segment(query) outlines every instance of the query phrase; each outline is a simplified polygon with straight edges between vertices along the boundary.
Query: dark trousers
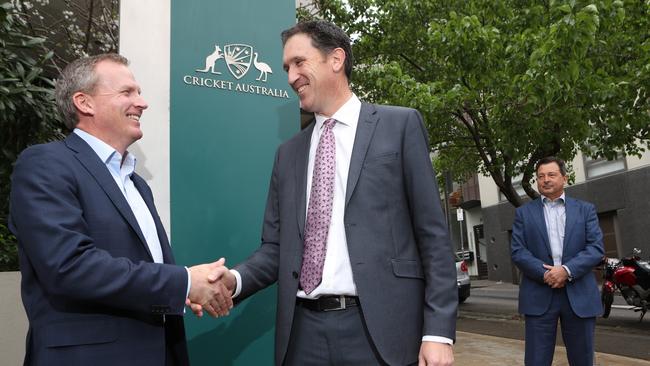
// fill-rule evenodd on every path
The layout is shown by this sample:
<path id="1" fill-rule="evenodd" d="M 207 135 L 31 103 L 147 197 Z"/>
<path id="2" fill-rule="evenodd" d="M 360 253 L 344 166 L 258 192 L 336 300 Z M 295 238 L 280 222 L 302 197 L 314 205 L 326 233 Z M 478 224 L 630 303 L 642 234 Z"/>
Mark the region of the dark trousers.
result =
<path id="1" fill-rule="evenodd" d="M 181 316 L 167 316 L 165 324 L 165 341 L 166 359 L 165 366 L 189 366 L 189 358 L 186 341 L 183 319 Z"/>
<path id="2" fill-rule="evenodd" d="M 285 366 L 312 366 L 334 365 L 339 366 L 386 365 L 381 359 L 371 341 L 362 317 L 360 306 L 349 307 L 343 310 L 322 312 L 311 310 L 297 304 L 287 353 L 284 363 Z"/>
<path id="3" fill-rule="evenodd" d="M 571 366 L 592 366 L 594 355 L 594 335 L 596 319 L 594 317 L 580 318 L 572 311 L 565 289 L 554 289 L 551 304 L 546 313 L 539 316 L 526 315 L 525 328 L 525 366 L 551 366 L 555 348 L 558 318 L 561 324 L 562 337 L 566 348 L 568 361 Z"/>

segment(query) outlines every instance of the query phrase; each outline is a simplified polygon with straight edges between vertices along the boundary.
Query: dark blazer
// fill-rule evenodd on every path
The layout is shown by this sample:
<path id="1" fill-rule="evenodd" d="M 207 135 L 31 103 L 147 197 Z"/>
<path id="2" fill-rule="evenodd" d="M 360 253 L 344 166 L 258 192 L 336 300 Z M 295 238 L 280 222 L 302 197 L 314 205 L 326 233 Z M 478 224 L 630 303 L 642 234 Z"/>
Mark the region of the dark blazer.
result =
<path id="1" fill-rule="evenodd" d="M 363 103 L 361 109 L 350 165 L 346 192 L 344 221 L 351 266 L 366 324 L 371 338 L 382 358 L 392 366 L 416 363 L 422 335 L 435 335 L 455 339 L 455 325 L 457 306 L 457 293 L 453 255 L 441 206 L 435 177 L 430 159 L 426 132 L 420 115 L 416 110 L 398 107 L 372 105 Z M 314 127 L 313 123 L 278 148 L 272 173 L 263 227 L 261 247 L 243 263 L 235 267 L 242 276 L 241 300 L 278 280 L 275 363 L 281 365 L 287 350 L 296 301 L 301 267 L 306 206 L 306 181 L 310 139 Z"/>
<path id="2" fill-rule="evenodd" d="M 129 205 L 104 164 L 86 142 L 74 133 L 63 141 L 33 146 L 25 150 L 17 160 L 12 178 L 12 189 L 10 199 L 10 228 L 18 239 L 22 287 L 22 299 L 29 321 L 25 365 L 147 365 L 165 365 L 166 343 L 178 366 L 188 364 L 187 352 L 182 318 L 187 282 L 187 269 L 175 265 L 167 237 L 155 208 L 151 191 L 143 179 L 134 173 L 131 178 L 150 210 L 155 222 L 161 245 L 165 264 L 154 264 L 146 242 Z"/>
<path id="3" fill-rule="evenodd" d="M 601 261 L 604 254 L 601 229 L 600 229 L 594 205 L 586 202 L 566 197 L 565 204 L 566 219 L 562 261 L 569 269 L 573 277 L 572 281 L 566 284 L 566 292 L 573 311 L 579 317 L 594 317 L 602 314 L 602 306 L 596 280 L 592 270 Z M 544 216 L 542 200 L 539 198 L 516 209 L 515 219 L 513 224 L 511 248 L 513 261 L 522 272 L 519 296 L 519 312 L 528 315 L 542 315 L 549 309 L 552 296 L 552 288 L 543 282 L 544 271 L 543 264 L 553 265 L 553 261 Z"/>

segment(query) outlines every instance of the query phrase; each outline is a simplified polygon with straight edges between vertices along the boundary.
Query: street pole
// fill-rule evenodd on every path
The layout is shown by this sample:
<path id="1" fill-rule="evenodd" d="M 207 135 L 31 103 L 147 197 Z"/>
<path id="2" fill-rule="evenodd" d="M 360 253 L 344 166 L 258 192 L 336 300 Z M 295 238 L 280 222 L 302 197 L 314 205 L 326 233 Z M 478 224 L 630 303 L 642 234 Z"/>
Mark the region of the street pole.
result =
<path id="1" fill-rule="evenodd" d="M 463 251 L 463 257 L 465 252 L 464 248 L 463 231 L 464 212 L 462 208 L 458 207 L 457 210 L 457 219 L 459 223 L 460 239 L 460 244 L 462 253 Z"/>
<path id="2" fill-rule="evenodd" d="M 453 233 L 451 224 L 453 219 L 452 220 L 451 206 L 449 201 L 450 195 L 453 190 L 453 182 L 451 172 L 452 171 L 446 170 L 444 174 L 445 186 L 445 199 L 446 219 L 448 228 L 449 238 L 450 242 L 453 243 Z"/>

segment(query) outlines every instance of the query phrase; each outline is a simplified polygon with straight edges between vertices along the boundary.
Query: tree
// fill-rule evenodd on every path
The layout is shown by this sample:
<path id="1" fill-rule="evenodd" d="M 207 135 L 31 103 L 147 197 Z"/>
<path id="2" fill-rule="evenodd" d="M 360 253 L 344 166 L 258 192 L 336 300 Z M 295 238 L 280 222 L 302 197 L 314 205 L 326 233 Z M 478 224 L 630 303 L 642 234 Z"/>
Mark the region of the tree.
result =
<path id="1" fill-rule="evenodd" d="M 531 187 L 535 162 L 543 156 L 556 155 L 570 162 L 580 149 L 594 156 L 613 158 L 619 153 L 638 156 L 650 143 L 650 1 L 590 1 L 452 0 L 430 1 L 408 0 L 317 0 L 300 10 L 301 17 L 319 17 L 331 20 L 352 35 L 356 68 L 351 81 L 356 92 L 367 100 L 413 107 L 421 111 L 427 124 L 433 149 L 437 152 L 436 164 L 439 171 L 452 171 L 457 179 L 478 171 L 490 175 L 505 197 L 515 206 L 522 205 L 522 200 L 513 187 L 513 178 L 523 176 L 521 184 L 529 197 L 539 196 Z"/>
<path id="2" fill-rule="evenodd" d="M 62 0 L 57 1 L 43 0 L 24 1 L 20 0 L 12 0 L 14 8 L 20 13 L 27 23 L 26 34 L 44 39 L 44 46 L 55 51 L 49 65 L 53 67 L 52 71 L 55 75 L 69 62 L 79 57 L 103 53 L 118 52 L 119 40 L 119 0 Z"/>
<path id="3" fill-rule="evenodd" d="M 14 161 L 22 150 L 30 145 L 62 138 L 65 129 L 57 113 L 53 97 L 54 85 L 52 78 L 70 61 L 81 56 L 118 51 L 118 33 L 119 0 L 68 0 L 53 2 L 46 0 L 23 1 L 19 0 L 9 0 L 0 4 L 0 102 L 0 271 L 18 269 L 16 238 L 9 232 L 7 223 L 10 177 Z"/>
<path id="4" fill-rule="evenodd" d="M 13 163 L 20 151 L 32 144 L 47 141 L 61 136 L 62 125 L 57 115 L 53 98 L 53 81 L 43 75 L 45 65 L 54 53 L 42 47 L 44 39 L 25 35 L 27 24 L 25 20 L 10 3 L 5 3 L 0 6 L 0 88 L 0 257 L 0 270 L 14 270 L 18 268 L 16 240 L 7 228 L 8 200 Z"/>

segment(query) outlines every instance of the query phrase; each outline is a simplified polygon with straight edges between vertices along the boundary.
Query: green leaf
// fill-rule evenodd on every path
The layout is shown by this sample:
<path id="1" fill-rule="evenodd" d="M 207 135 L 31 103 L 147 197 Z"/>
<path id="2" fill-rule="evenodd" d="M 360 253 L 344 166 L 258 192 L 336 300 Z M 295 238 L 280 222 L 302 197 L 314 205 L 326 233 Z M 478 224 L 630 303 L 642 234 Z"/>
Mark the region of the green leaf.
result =
<path id="1" fill-rule="evenodd" d="M 15 66 L 17 73 L 17 75 L 21 77 L 21 79 L 24 79 L 25 74 L 25 70 L 22 64 L 23 63 L 18 62 Z"/>
<path id="2" fill-rule="evenodd" d="M 36 37 L 30 37 L 29 39 L 24 42 L 24 46 L 30 47 L 33 46 L 41 44 L 45 41 L 45 39 Z"/>
<path id="3" fill-rule="evenodd" d="M 575 82 L 576 81 L 577 81 L 579 77 L 580 69 L 578 64 L 575 60 L 571 60 L 568 66 L 571 77 L 571 80 Z"/>
<path id="4" fill-rule="evenodd" d="M 43 70 L 42 69 L 37 67 L 33 67 L 25 79 L 28 82 L 32 82 L 35 78 L 41 74 Z"/>
<path id="5" fill-rule="evenodd" d="M 588 13 L 593 14 L 598 14 L 598 9 L 595 4 L 590 4 L 586 6 L 582 9 L 582 10 Z"/>

